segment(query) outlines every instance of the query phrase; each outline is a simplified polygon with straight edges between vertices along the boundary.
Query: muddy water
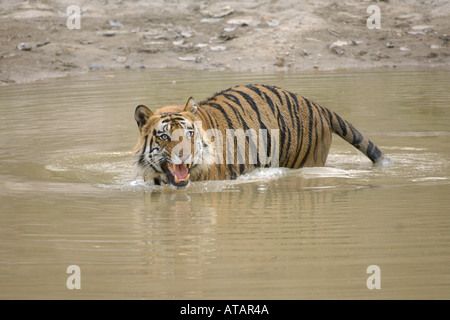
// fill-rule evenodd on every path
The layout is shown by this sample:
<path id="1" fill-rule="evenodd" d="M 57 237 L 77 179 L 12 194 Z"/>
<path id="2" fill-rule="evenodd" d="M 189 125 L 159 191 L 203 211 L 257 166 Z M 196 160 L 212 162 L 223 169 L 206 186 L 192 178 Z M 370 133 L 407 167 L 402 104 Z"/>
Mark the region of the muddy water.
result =
<path id="1" fill-rule="evenodd" d="M 449 164 L 450 74 L 444 71 L 386 71 L 295 74 L 244 74 L 173 71 L 100 73 L 0 88 L 0 298 L 53 298 L 200 299 L 355 299 L 450 298 L 450 168 Z M 186 191 L 175 191 L 169 188 L 146 186 L 134 173 L 130 151 L 139 135 L 133 117 L 134 107 L 143 103 L 154 108 L 169 104 L 182 104 L 191 95 L 200 100 L 212 93 L 234 85 L 247 83 L 267 83 L 294 91 L 336 111 L 372 139 L 395 163 L 382 168 L 373 168 L 368 160 L 339 138 L 335 136 L 326 167 L 295 170 L 271 169 L 252 173 L 235 181 L 194 183 Z M 66 270 L 71 264 L 80 267 L 80 289 L 68 290 Z M 370 265 L 378 265 L 380 272 L 366 273 Z M 367 289 L 368 277 L 370 284 L 380 284 L 381 289 Z"/>

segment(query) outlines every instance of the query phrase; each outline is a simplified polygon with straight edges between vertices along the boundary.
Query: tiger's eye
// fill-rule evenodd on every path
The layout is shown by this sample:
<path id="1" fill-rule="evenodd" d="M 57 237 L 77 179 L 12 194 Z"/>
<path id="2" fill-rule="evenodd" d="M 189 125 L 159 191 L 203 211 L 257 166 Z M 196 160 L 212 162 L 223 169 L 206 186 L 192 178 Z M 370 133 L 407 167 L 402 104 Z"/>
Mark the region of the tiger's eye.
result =
<path id="1" fill-rule="evenodd" d="M 162 134 L 159 138 L 162 140 L 166 141 L 170 140 L 170 137 L 166 134 Z"/>

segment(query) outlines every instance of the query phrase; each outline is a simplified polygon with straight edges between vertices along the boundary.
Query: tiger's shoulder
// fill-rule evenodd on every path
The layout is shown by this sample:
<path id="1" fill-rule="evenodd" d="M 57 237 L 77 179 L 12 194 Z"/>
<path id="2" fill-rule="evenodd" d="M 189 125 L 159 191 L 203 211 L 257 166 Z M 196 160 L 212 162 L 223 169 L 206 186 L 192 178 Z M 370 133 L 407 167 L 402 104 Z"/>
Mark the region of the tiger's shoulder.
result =
<path id="1" fill-rule="evenodd" d="M 211 102 L 220 99 L 224 97 L 229 97 L 230 95 L 243 94 L 243 93 L 253 98 L 258 97 L 256 96 L 262 97 L 266 93 L 273 93 L 277 94 L 280 92 L 285 92 L 285 90 L 273 85 L 261 84 L 248 84 L 246 85 L 238 85 L 230 87 L 224 90 L 219 91 L 211 95 L 205 99 L 199 102 L 199 106 L 206 105 Z"/>

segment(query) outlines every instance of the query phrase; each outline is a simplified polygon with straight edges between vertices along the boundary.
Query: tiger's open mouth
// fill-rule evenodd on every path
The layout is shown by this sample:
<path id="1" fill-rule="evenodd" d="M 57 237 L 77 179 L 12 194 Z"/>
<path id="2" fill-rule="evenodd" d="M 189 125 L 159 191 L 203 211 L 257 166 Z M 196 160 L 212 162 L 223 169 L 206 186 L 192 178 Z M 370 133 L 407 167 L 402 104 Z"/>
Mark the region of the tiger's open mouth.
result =
<path id="1" fill-rule="evenodd" d="M 165 172 L 169 180 L 170 184 L 178 188 L 182 188 L 187 186 L 189 184 L 190 180 L 190 172 L 191 164 L 183 164 L 185 163 L 177 164 L 167 163 L 167 170 L 165 170 Z"/>

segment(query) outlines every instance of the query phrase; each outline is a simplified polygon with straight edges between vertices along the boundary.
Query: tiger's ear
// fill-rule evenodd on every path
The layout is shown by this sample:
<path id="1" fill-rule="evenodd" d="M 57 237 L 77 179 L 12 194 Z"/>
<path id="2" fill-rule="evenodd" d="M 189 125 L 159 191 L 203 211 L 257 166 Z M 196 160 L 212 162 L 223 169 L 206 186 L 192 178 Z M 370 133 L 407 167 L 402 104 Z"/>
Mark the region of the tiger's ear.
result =
<path id="1" fill-rule="evenodd" d="M 193 114 L 194 115 L 196 114 L 198 107 L 194 99 L 195 98 L 190 97 L 187 102 L 184 109 L 185 112 L 189 112 Z"/>
<path id="2" fill-rule="evenodd" d="M 136 121 L 139 129 L 141 130 L 142 128 L 147 122 L 150 117 L 153 116 L 153 112 L 148 108 L 144 105 L 140 105 L 136 107 L 135 111 L 134 118 Z"/>

